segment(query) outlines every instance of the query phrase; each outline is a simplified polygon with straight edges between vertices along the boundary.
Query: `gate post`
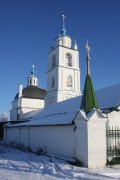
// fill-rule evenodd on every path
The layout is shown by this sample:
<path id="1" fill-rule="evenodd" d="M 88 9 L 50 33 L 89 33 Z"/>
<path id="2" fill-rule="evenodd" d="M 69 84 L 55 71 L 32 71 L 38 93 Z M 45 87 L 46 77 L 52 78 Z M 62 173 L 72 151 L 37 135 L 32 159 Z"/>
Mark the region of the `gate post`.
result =
<path id="1" fill-rule="evenodd" d="M 76 118 L 75 121 L 76 128 L 75 135 L 75 153 L 76 159 L 80 161 L 86 166 L 89 168 L 94 168 L 105 167 L 106 165 L 107 156 L 106 155 L 106 120 L 107 120 L 101 113 L 96 110 L 96 111 L 93 112 L 93 115 L 91 112 L 91 116 L 85 118 L 79 111 L 79 113 Z"/>

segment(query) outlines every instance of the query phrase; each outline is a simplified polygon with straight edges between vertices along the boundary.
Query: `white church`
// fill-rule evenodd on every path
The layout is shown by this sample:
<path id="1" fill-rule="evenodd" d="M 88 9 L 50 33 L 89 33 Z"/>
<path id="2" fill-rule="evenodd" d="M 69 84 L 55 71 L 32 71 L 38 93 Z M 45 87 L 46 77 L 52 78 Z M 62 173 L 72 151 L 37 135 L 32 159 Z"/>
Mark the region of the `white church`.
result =
<path id="1" fill-rule="evenodd" d="M 43 110 L 44 106 L 44 99 L 46 94 L 46 90 L 38 87 L 38 79 L 35 75 L 34 65 L 32 65 L 31 75 L 27 78 L 27 87 L 23 89 L 23 85 L 21 83 L 19 86 L 18 92 L 15 97 L 12 103 L 12 110 L 10 110 L 10 121 L 13 122 L 19 121 L 23 121 L 27 115 L 37 110 Z"/>
<path id="2" fill-rule="evenodd" d="M 19 89 L 12 103 L 12 108 L 10 112 L 10 122 L 5 127 L 4 142 L 8 144 L 20 144 L 30 148 L 34 151 L 36 151 L 41 148 L 46 154 L 65 159 L 71 161 L 80 163 L 89 168 L 104 167 L 106 166 L 107 162 L 111 162 L 113 158 L 120 157 L 120 84 L 95 91 L 91 80 L 90 71 L 90 49 L 87 41 L 86 47 L 87 53 L 86 59 L 87 65 L 87 74 L 83 94 L 81 93 L 80 82 L 79 53 L 76 41 L 72 44 L 72 38 L 66 34 L 64 15 L 63 18 L 63 25 L 61 34 L 56 37 L 55 41 L 55 45 L 50 51 L 48 57 L 47 84 L 47 91 L 38 87 L 38 79 L 35 75 L 34 66 L 33 64 L 31 74 L 28 78 L 27 87 L 24 89 L 21 83 L 18 89 Z"/>

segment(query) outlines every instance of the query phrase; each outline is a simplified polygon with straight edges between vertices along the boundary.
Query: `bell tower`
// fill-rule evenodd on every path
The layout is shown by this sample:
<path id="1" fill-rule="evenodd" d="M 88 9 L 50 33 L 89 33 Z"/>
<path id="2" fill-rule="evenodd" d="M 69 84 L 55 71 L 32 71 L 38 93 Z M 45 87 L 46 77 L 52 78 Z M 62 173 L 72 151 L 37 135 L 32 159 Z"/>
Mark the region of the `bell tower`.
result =
<path id="1" fill-rule="evenodd" d="M 55 44 L 54 48 L 51 49 L 48 56 L 48 62 L 47 81 L 47 94 L 45 100 L 45 105 L 46 107 L 56 102 L 64 101 L 65 100 L 73 97 L 78 96 L 81 94 L 80 87 L 80 78 L 79 59 L 79 49 L 78 51 L 76 40 L 75 41 L 73 47 L 72 45 L 72 41 L 70 36 L 66 35 L 65 22 L 65 17 L 66 16 L 62 15 L 63 19 L 63 24 L 61 32 L 61 34 L 57 36 L 55 40 Z"/>

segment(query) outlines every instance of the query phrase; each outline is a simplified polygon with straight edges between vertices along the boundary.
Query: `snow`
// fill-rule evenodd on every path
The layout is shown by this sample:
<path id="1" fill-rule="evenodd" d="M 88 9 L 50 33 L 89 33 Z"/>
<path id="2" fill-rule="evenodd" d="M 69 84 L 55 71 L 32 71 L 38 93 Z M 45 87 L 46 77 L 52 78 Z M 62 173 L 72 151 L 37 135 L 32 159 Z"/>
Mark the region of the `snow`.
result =
<path id="1" fill-rule="evenodd" d="M 98 101 L 98 105 L 100 109 L 104 109 L 117 106 L 117 105 L 120 101 L 120 84 L 118 84 L 113 86 L 112 86 L 101 89 L 96 91 L 97 101 Z"/>
<path id="2" fill-rule="evenodd" d="M 36 180 L 50 180 L 71 179 L 78 180 L 76 179 L 87 180 L 92 180 L 97 179 L 101 180 L 120 179 L 120 169 L 118 168 L 113 168 L 95 169 L 91 169 L 80 167 L 75 166 L 70 164 L 63 160 L 57 159 L 53 157 L 49 157 L 44 155 L 36 156 L 38 155 L 28 152 L 24 152 L 17 149 L 12 148 L 3 144 L 0 144 L 0 179 L 5 180 L 18 180 L 22 179 L 23 180 L 27 179 L 31 180 L 35 179 Z"/>
<path id="3" fill-rule="evenodd" d="M 94 114 L 98 112 L 104 119 L 105 117 L 106 119 L 107 115 L 102 113 L 101 110 L 94 108 L 90 111 L 92 112 L 90 112 L 86 115 L 85 111 L 83 110 L 85 109 L 82 109 L 79 111 L 82 115 L 85 120 L 89 120 L 93 115 Z"/>

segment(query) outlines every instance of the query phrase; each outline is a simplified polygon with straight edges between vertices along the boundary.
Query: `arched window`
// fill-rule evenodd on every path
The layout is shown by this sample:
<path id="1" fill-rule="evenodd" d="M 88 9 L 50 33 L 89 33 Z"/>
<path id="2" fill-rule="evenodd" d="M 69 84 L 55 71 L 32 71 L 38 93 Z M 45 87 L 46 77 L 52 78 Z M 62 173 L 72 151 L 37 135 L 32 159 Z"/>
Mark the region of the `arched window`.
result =
<path id="1" fill-rule="evenodd" d="M 54 68 L 56 64 L 56 58 L 55 53 L 52 57 L 52 68 Z"/>
<path id="2" fill-rule="evenodd" d="M 55 84 L 55 81 L 53 76 L 51 87 L 53 88 Z"/>
<path id="3" fill-rule="evenodd" d="M 67 78 L 67 87 L 72 87 L 72 76 L 70 74 Z"/>
<path id="4" fill-rule="evenodd" d="M 72 67 L 72 57 L 70 53 L 67 53 L 66 56 L 66 65 Z"/>

